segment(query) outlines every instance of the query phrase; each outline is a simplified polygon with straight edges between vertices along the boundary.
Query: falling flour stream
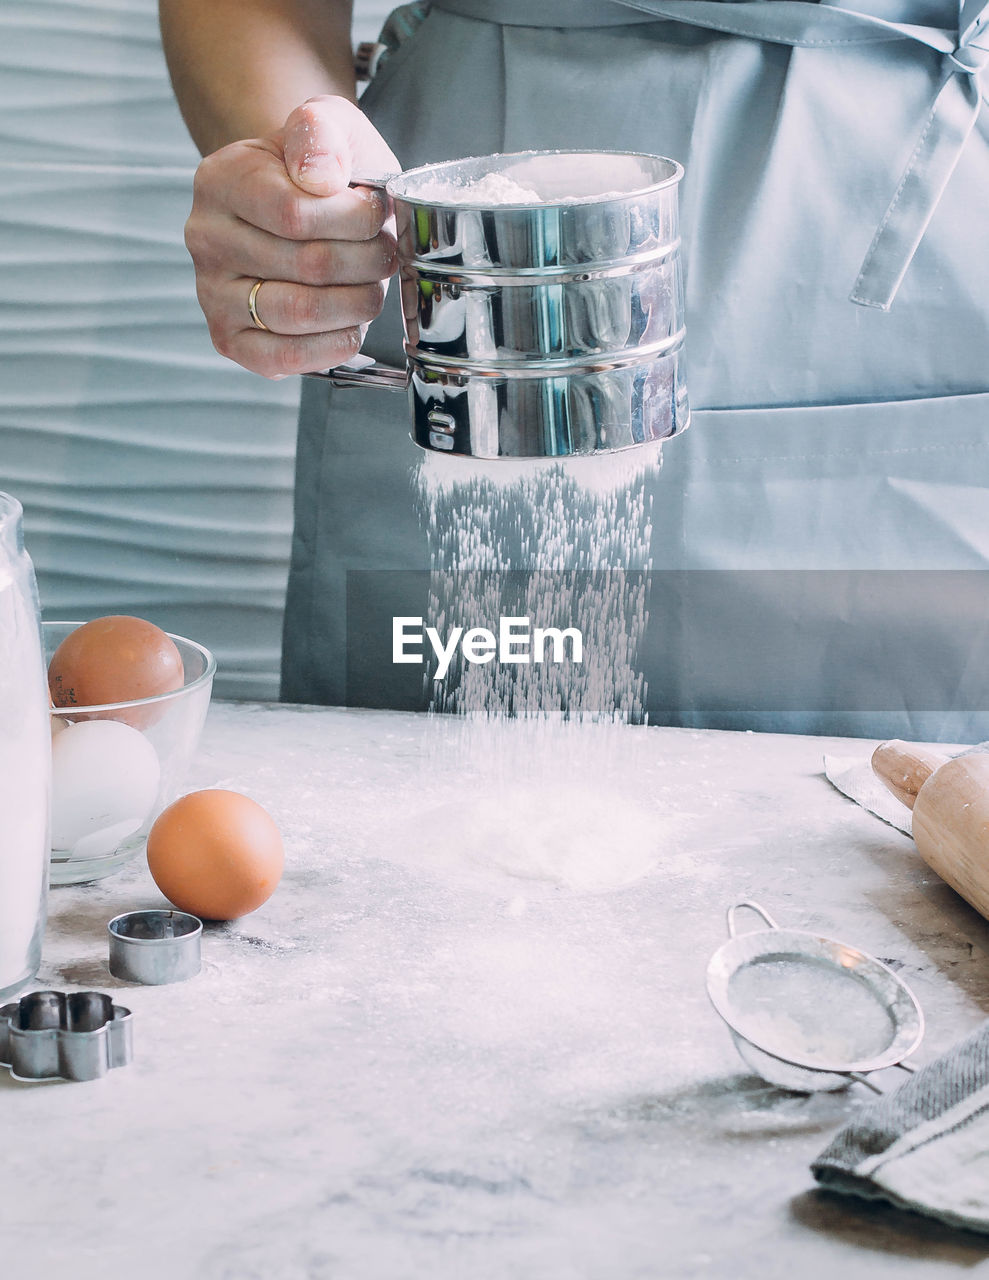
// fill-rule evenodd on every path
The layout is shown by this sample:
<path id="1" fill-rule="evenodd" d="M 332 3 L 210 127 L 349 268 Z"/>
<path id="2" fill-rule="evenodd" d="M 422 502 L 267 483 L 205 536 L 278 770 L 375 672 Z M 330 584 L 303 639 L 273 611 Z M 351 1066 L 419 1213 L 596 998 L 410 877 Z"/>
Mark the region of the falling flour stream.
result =
<path id="1" fill-rule="evenodd" d="M 531 618 L 534 625 L 563 629 L 576 625 L 583 635 L 582 662 L 470 663 L 458 653 L 442 681 L 427 673 L 432 710 L 490 719 L 560 719 L 641 723 L 644 719 L 644 680 L 637 668 L 637 652 L 646 624 L 646 577 L 639 571 L 649 569 L 651 517 L 646 489 L 647 475 L 659 465 L 659 446 L 564 461 L 483 461 L 423 455 L 415 478 L 429 543 L 431 573 L 429 611 L 441 633 L 451 624 L 490 628 L 503 616 Z"/>

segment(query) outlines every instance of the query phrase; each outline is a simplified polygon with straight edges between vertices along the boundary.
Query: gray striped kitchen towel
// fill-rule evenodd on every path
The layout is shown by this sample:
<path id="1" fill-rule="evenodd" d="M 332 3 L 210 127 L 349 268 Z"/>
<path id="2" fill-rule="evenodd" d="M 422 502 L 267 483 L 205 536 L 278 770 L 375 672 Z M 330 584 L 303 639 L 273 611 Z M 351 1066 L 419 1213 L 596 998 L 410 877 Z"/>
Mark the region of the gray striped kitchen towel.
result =
<path id="1" fill-rule="evenodd" d="M 989 1233 L 989 1025 L 983 1027 L 911 1077 L 908 1082 L 868 1107 L 841 1131 L 810 1167 L 816 1179 L 825 1187 L 873 1199 L 882 1199 L 954 1225 Z"/>

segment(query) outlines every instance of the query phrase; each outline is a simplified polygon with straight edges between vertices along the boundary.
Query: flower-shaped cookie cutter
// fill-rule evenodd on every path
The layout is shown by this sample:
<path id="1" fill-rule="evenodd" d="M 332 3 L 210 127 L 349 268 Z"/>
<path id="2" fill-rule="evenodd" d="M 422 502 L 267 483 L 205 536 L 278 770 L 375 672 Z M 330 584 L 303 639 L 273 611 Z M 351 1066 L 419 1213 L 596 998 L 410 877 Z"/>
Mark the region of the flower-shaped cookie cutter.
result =
<path id="1" fill-rule="evenodd" d="M 0 1008 L 0 1065 L 8 1067 L 14 1078 L 25 1080 L 62 1079 L 73 1081 L 86 1081 L 102 1077 L 112 1068 L 127 1065 L 133 1057 L 131 1010 L 114 1004 L 110 996 L 96 991 L 72 992 L 36 991 Z"/>

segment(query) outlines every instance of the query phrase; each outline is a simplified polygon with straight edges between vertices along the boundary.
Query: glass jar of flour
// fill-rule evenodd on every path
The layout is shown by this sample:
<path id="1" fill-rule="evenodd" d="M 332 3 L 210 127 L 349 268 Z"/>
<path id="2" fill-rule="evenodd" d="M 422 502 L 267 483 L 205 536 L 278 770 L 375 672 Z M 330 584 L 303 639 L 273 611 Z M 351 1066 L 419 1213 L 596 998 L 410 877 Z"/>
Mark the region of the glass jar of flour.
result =
<path id="1" fill-rule="evenodd" d="M 51 739 L 48 691 L 42 644 L 37 586 L 33 566 L 24 548 L 21 504 L 9 495 L 0 492 L 0 999 L 32 980 L 39 966 L 46 916 L 49 846 L 49 798 L 51 767 Z"/>

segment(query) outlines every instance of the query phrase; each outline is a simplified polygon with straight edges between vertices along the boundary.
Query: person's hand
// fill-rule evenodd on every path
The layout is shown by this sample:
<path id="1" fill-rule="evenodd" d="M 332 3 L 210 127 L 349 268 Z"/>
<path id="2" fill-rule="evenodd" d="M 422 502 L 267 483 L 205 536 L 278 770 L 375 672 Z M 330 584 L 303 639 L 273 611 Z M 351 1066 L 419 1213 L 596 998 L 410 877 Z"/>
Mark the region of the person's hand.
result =
<path id="1" fill-rule="evenodd" d="M 352 172 L 375 177 L 401 168 L 390 149 L 363 113 L 347 99 L 321 96 L 294 110 L 277 136 L 235 142 L 204 158 L 197 170 L 192 211 L 186 225 L 186 243 L 196 268 L 197 293 L 216 350 L 248 369 L 271 378 L 328 369 L 346 361 L 358 351 L 366 326 L 381 311 L 387 280 L 397 267 L 395 236 L 389 228 L 389 201 L 381 190 L 348 186 Z"/>

